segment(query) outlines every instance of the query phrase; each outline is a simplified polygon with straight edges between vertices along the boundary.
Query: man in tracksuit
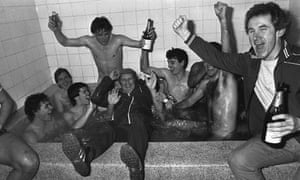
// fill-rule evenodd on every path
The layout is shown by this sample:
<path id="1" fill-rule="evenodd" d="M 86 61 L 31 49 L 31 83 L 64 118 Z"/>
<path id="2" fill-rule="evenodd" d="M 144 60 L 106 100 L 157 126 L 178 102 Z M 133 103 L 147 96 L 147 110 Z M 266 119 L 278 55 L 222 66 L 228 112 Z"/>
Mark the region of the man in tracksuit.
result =
<path id="1" fill-rule="evenodd" d="M 252 51 L 241 54 L 222 53 L 201 38 L 191 33 L 187 27 L 187 20 L 184 16 L 180 16 L 173 24 L 173 29 L 197 55 L 210 64 L 224 70 L 241 75 L 244 79 L 245 98 L 245 102 L 247 106 L 247 114 L 249 121 L 249 127 L 253 137 L 244 144 L 239 147 L 232 152 L 229 158 L 229 164 L 234 174 L 237 179 L 248 179 L 253 180 L 264 179 L 262 168 L 275 165 L 298 161 L 300 157 L 300 137 L 295 134 L 300 128 L 300 82 L 298 78 L 300 74 L 300 56 L 292 52 L 292 47 L 283 39 L 289 23 L 289 19 L 283 10 L 276 4 L 271 2 L 264 4 L 257 4 L 250 8 L 246 15 L 245 27 L 252 47 Z M 288 135 L 289 138 L 283 148 L 277 149 L 271 147 L 262 142 L 260 136 L 263 126 L 265 113 L 271 102 L 274 96 L 277 86 L 281 81 L 289 86 L 288 103 L 288 114 L 280 114 L 272 117 L 273 120 L 280 119 L 284 119 L 283 122 L 269 124 L 268 127 L 274 134 L 273 138 L 278 138 Z M 300 179 L 300 168 L 295 176 L 295 179 Z"/>
<path id="2" fill-rule="evenodd" d="M 111 126 L 118 141 L 125 141 L 128 143 L 121 147 L 120 156 L 122 161 L 128 166 L 130 174 L 130 179 L 135 179 L 140 180 L 144 178 L 144 161 L 151 131 L 150 122 L 152 119 L 152 114 L 151 107 L 153 103 L 151 94 L 144 81 L 139 80 L 134 70 L 130 69 L 122 69 L 118 80 L 121 86 L 120 89 L 115 87 L 115 76 L 113 71 L 110 76 L 105 76 L 92 95 L 92 102 L 98 106 L 107 107 L 107 112 L 106 116 L 111 122 Z"/>

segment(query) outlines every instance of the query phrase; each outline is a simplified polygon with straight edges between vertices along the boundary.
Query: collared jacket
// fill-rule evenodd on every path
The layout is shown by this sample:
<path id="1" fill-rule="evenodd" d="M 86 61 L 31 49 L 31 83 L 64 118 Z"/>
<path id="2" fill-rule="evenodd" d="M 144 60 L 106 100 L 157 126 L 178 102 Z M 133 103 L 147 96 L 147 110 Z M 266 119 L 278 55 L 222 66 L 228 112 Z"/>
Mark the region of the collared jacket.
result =
<path id="1" fill-rule="evenodd" d="M 145 84 L 145 82 L 141 80 L 137 80 L 135 86 L 134 90 L 129 94 L 124 93 L 120 91 L 119 94 L 121 96 L 119 101 L 114 107 L 112 119 L 117 124 L 130 124 L 137 119 L 136 117 L 142 118 L 142 119 L 146 124 L 150 124 L 152 118 L 152 114 L 151 107 L 153 103 L 151 94 L 148 88 Z M 92 102 L 98 106 L 107 107 L 108 103 L 107 96 L 108 98 L 108 92 L 113 89 L 114 85 L 114 81 L 109 77 L 105 76 L 95 90 L 92 96 Z"/>
<path id="2" fill-rule="evenodd" d="M 227 71 L 240 75 L 244 78 L 244 94 L 246 109 L 248 113 L 250 132 L 254 135 L 260 133 L 263 127 L 265 111 L 255 95 L 254 90 L 255 84 L 259 73 L 260 65 L 262 60 L 252 57 L 249 52 L 236 54 L 232 53 L 225 53 L 221 52 L 205 41 L 203 39 L 192 34 L 185 43 L 203 60 L 214 66 Z M 292 51 L 292 47 L 285 41 L 281 41 L 283 42 L 278 61 L 274 71 L 275 86 L 282 82 L 286 83 L 289 87 L 288 100 L 288 113 L 300 118 L 300 56 Z M 298 136 L 297 138 L 298 142 L 300 139 Z"/>

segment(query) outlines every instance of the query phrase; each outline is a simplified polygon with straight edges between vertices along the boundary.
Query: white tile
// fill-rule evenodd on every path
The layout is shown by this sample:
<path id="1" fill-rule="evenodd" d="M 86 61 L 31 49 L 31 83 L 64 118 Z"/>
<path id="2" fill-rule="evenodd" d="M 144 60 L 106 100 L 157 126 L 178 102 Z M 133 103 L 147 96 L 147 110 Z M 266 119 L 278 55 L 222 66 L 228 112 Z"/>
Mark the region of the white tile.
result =
<path id="1" fill-rule="evenodd" d="M 81 2 L 77 2 L 79 3 L 73 3 L 71 4 L 72 8 L 72 12 L 73 16 L 82 16 L 86 14 L 84 6 L 85 3 Z"/>
<path id="2" fill-rule="evenodd" d="M 137 23 L 137 19 L 136 14 L 135 12 L 124 12 L 124 24 L 127 25 L 133 25 Z"/>
<path id="3" fill-rule="evenodd" d="M 68 55 L 58 55 L 57 58 L 58 66 L 69 66 L 70 65 L 69 62 Z"/>
<path id="4" fill-rule="evenodd" d="M 162 0 L 153 0 L 149 1 L 149 9 L 162 9 L 163 5 Z"/>
<path id="5" fill-rule="evenodd" d="M 97 14 L 97 2 L 95 1 L 91 1 L 87 3 L 84 3 L 83 6 L 85 10 L 85 13 L 88 14 Z"/>
<path id="6" fill-rule="evenodd" d="M 108 6 L 110 7 L 110 11 L 111 13 L 118 12 L 122 12 L 123 10 L 123 0 L 116 0 L 112 1 L 108 1 L 107 7 Z"/>
<path id="7" fill-rule="evenodd" d="M 162 9 L 156 9 L 154 10 L 150 10 L 150 17 L 154 22 L 155 23 L 159 22 L 163 22 L 163 13 Z"/>
<path id="8" fill-rule="evenodd" d="M 110 21 L 113 27 L 117 25 L 124 25 L 124 19 L 123 14 L 122 12 L 119 12 L 115 13 L 111 13 L 110 16 Z"/>
<path id="9" fill-rule="evenodd" d="M 92 66 L 82 66 L 82 70 L 83 74 L 84 77 L 93 76 L 94 76 L 93 70 Z"/>
<path id="10" fill-rule="evenodd" d="M 48 18 L 48 16 L 49 16 L 51 12 L 49 12 L 48 7 L 45 5 L 37 5 L 36 7 L 36 11 L 38 15 L 39 18 Z"/>
<path id="11" fill-rule="evenodd" d="M 139 10 L 144 10 L 149 9 L 149 1 L 147 0 L 136 0 L 136 4 L 135 2 L 136 6 L 136 9 Z"/>
<path id="12" fill-rule="evenodd" d="M 80 54 L 80 58 L 81 64 L 82 66 L 87 65 L 92 65 L 92 63 L 94 60 L 92 55 L 90 54 L 92 53 L 87 53 L 83 54 Z"/>
<path id="13" fill-rule="evenodd" d="M 98 14 L 104 13 L 105 14 L 110 12 L 110 7 L 109 9 L 106 5 L 105 7 L 106 2 L 101 1 L 97 1 L 97 6 Z"/>
<path id="14" fill-rule="evenodd" d="M 177 0 L 162 0 L 162 4 L 163 8 L 175 8 L 175 1 Z"/>
<path id="15" fill-rule="evenodd" d="M 216 20 L 204 20 L 203 23 L 203 33 L 216 33 L 217 31 L 216 32 L 217 27 Z"/>
<path id="16" fill-rule="evenodd" d="M 55 56 L 51 55 L 53 56 L 47 56 L 49 67 L 54 67 L 58 66 L 57 57 L 58 56 L 53 55 Z"/>
<path id="17" fill-rule="evenodd" d="M 142 10 L 140 11 L 136 11 L 137 23 L 138 24 L 144 24 L 146 27 L 147 20 L 149 17 L 149 10 Z"/>
<path id="18" fill-rule="evenodd" d="M 70 66 L 80 66 L 81 65 L 80 56 L 77 54 L 71 54 L 69 55 L 68 55 Z"/>
<path id="19" fill-rule="evenodd" d="M 70 30 L 68 31 L 73 30 L 75 29 L 75 25 L 74 21 L 75 21 L 73 16 L 68 16 L 70 17 L 62 17 L 61 20 L 63 23 L 63 32 L 68 32 L 66 31 Z"/>
<path id="20" fill-rule="evenodd" d="M 72 66 L 71 69 L 71 73 L 72 71 L 73 78 L 78 77 L 82 77 L 83 75 L 81 66 Z M 75 80 L 74 81 L 75 83 Z"/>
<path id="21" fill-rule="evenodd" d="M 123 0 L 122 4 L 123 6 L 123 11 L 132 11 L 136 10 L 136 7 L 135 0 Z"/>
<path id="22" fill-rule="evenodd" d="M 56 47 L 56 54 L 61 55 L 66 55 L 67 54 L 67 50 L 66 47 L 63 46 L 59 44 L 56 44 L 55 49 Z"/>
<path id="23" fill-rule="evenodd" d="M 70 16 L 74 15 L 72 13 L 72 5 L 68 3 L 64 4 L 59 4 L 59 12 L 57 11 L 55 12 L 58 12 L 61 18 L 62 17 L 66 16 Z"/>
<path id="24" fill-rule="evenodd" d="M 173 8 L 167 8 L 169 9 L 164 9 L 163 12 L 163 22 L 174 22 L 175 18 L 175 9 Z"/>
<path id="25" fill-rule="evenodd" d="M 137 32 L 137 27 L 134 25 L 125 25 L 125 30 L 126 36 L 127 36 L 134 39 L 138 37 L 140 37 L 140 33 Z"/>
<path id="26" fill-rule="evenodd" d="M 78 29 L 83 28 L 87 28 L 87 22 L 86 24 L 87 20 L 85 16 L 76 16 L 75 18 L 74 16 L 74 20 L 75 28 Z"/>

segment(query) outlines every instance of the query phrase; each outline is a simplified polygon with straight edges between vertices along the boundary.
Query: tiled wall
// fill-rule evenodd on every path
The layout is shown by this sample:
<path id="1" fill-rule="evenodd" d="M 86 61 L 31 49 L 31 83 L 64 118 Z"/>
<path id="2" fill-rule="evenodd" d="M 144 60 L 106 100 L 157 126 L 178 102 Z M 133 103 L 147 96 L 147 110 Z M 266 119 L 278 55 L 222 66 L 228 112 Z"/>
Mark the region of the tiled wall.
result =
<path id="1" fill-rule="evenodd" d="M 60 66 L 66 67 L 70 70 L 76 81 L 95 82 L 97 77 L 97 71 L 91 54 L 87 48 L 76 48 L 72 47 L 66 48 L 59 45 L 51 31 L 47 28 L 48 17 L 52 11 L 58 12 L 63 22 L 63 32 L 69 37 L 77 37 L 83 35 L 89 34 L 90 24 L 93 19 L 97 16 L 107 16 L 110 20 L 114 28 L 113 32 L 124 34 L 134 39 L 139 39 L 146 24 L 147 18 L 153 18 L 158 37 L 154 46 L 154 51 L 151 55 L 151 65 L 162 67 L 166 67 L 165 52 L 172 47 L 179 47 L 187 50 L 190 58 L 189 68 L 193 62 L 200 60 L 183 43 L 181 39 L 174 33 L 171 27 L 173 22 L 179 15 L 184 14 L 195 22 L 196 26 L 196 32 L 209 41 L 220 41 L 220 32 L 219 25 L 213 10 L 213 5 L 218 0 L 36 0 L 37 10 L 40 20 L 41 28 L 46 49 L 50 70 L 52 74 L 55 69 Z M 234 8 L 233 18 L 239 51 L 249 50 L 248 40 L 245 36 L 243 27 L 244 15 L 247 9 L 255 3 L 263 1 L 245 0 L 223 0 Z M 139 62 L 140 50 L 131 48 L 124 48 L 124 66 L 133 68 L 139 72 Z M 288 7 L 289 0 L 275 0 L 284 8 Z"/>
<path id="2" fill-rule="evenodd" d="M 24 101 L 26 96 L 29 94 L 40 91 L 51 84 L 51 78 L 44 46 L 40 28 L 39 19 L 36 12 L 34 0 L 0 0 L 0 82 L 13 98 L 17 101 L 18 107 L 23 106 Z"/>

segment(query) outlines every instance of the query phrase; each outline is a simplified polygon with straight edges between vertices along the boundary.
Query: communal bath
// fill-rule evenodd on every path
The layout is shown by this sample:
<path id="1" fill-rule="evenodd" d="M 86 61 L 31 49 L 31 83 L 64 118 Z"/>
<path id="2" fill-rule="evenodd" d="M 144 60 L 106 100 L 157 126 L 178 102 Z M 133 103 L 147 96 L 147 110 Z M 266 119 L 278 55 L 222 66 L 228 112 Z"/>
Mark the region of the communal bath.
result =
<path id="1" fill-rule="evenodd" d="M 147 180 L 159 180 L 170 179 L 174 180 L 191 179 L 204 179 L 209 180 L 221 178 L 231 180 L 233 177 L 227 163 L 227 157 L 232 150 L 244 142 L 247 138 L 246 133 L 238 133 L 230 139 L 219 141 L 221 140 L 210 139 L 208 134 L 203 135 L 176 128 L 161 127 L 154 130 L 153 135 L 150 140 L 145 162 L 145 175 Z M 58 137 L 48 142 L 42 142 L 32 146 L 39 154 L 41 163 L 39 171 L 35 179 L 41 180 L 50 179 L 79 180 L 83 178 L 76 173 L 72 165 L 62 152 L 60 138 Z M 119 158 L 119 149 L 124 142 L 115 142 L 107 151 L 92 163 L 92 172 L 90 177 L 84 178 L 92 180 L 96 179 L 113 180 L 128 179 L 128 170 Z M 296 171 L 296 163 L 264 169 L 264 173 L 268 174 L 268 179 L 288 179 L 291 175 L 291 171 Z M 8 129 L 13 132 L 22 136 L 22 132 L 29 123 L 25 115 L 22 107 L 13 117 L 11 122 L 8 125 Z M 9 171 L 10 168 L 0 165 L 0 179 L 4 179 Z M 55 91 L 55 85 L 51 85 L 45 92 L 49 97 Z M 91 89 L 95 88 L 95 84 L 90 84 Z"/>

